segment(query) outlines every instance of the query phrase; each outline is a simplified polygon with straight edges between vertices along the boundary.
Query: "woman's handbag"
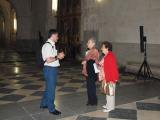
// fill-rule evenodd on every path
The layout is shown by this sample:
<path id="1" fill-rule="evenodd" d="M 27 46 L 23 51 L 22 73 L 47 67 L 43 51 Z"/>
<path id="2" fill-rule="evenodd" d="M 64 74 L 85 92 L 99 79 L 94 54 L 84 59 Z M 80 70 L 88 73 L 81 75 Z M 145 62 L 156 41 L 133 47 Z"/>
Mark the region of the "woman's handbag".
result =
<path id="1" fill-rule="evenodd" d="M 115 94 L 115 84 L 111 82 L 108 82 L 102 81 L 102 89 L 103 93 L 110 96 L 114 96 Z"/>

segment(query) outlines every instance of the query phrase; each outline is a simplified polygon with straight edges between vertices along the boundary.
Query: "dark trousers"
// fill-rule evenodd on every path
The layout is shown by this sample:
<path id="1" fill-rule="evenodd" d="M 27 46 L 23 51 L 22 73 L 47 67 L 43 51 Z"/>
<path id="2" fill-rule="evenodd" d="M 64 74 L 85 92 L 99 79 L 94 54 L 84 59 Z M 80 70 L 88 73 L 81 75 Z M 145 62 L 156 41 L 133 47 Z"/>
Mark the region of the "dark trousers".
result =
<path id="1" fill-rule="evenodd" d="M 91 78 L 87 77 L 87 88 L 88 102 L 89 104 L 93 105 L 97 104 L 97 100 L 96 89 L 96 83 L 94 82 L 96 82 L 95 78 Z"/>
<path id="2" fill-rule="evenodd" d="M 87 63 L 87 68 L 86 66 L 87 70 L 87 75 L 88 73 L 87 82 L 87 88 L 88 102 L 89 104 L 93 105 L 97 104 L 97 99 L 96 90 L 96 86 L 97 74 L 95 73 L 93 65 L 95 62 L 94 60 L 88 60 Z"/>

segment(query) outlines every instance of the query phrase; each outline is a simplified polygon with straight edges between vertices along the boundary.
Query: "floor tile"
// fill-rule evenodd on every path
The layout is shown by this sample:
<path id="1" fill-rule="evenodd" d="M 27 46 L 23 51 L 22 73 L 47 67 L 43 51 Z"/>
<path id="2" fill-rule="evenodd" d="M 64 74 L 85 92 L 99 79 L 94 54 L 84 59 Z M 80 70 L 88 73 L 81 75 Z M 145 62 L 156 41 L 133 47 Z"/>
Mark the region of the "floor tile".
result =
<path id="1" fill-rule="evenodd" d="M 7 94 L 12 92 L 16 90 L 14 89 L 2 88 L 0 88 L 0 93 L 6 93 Z"/>
<path id="2" fill-rule="evenodd" d="M 60 89 L 57 91 L 68 92 L 74 92 L 78 89 L 74 87 L 64 87 Z"/>
<path id="3" fill-rule="evenodd" d="M 24 98 L 26 96 L 24 95 L 13 94 L 11 95 L 7 95 L 0 98 L 0 100 L 7 101 L 11 101 L 15 102 L 20 100 Z"/>
<path id="4" fill-rule="evenodd" d="M 138 110 L 137 113 L 138 120 L 159 120 L 160 116 L 160 112 L 158 111 L 150 111 L 146 110 L 148 111 L 142 110 Z"/>
<path id="5" fill-rule="evenodd" d="M 94 117 L 83 116 L 79 115 L 81 116 L 78 116 L 76 120 L 106 120 L 106 118 L 102 118 L 98 117 L 100 118 Z"/>
<path id="6" fill-rule="evenodd" d="M 31 94 L 33 96 L 42 96 L 44 92 L 45 91 L 37 91 Z"/>
<path id="7" fill-rule="evenodd" d="M 152 103 L 146 103 L 139 102 L 135 103 L 137 104 L 137 109 L 139 110 L 143 110 L 156 111 L 160 111 L 160 104 Z"/>
<path id="8" fill-rule="evenodd" d="M 116 109 L 110 112 L 109 114 L 109 118 L 113 118 L 124 119 L 128 119 L 131 120 L 129 119 L 133 120 L 137 120 L 137 111 L 136 110 L 126 109 L 116 108 Z"/>
<path id="9" fill-rule="evenodd" d="M 27 85 L 22 88 L 23 89 L 27 89 L 36 90 L 40 88 L 42 86 L 40 85 Z"/>
<path id="10" fill-rule="evenodd" d="M 33 82 L 28 80 L 25 80 L 17 82 L 17 84 L 28 84 Z"/>
<path id="11" fill-rule="evenodd" d="M 4 87 L 10 84 L 0 83 L 0 88 Z"/>

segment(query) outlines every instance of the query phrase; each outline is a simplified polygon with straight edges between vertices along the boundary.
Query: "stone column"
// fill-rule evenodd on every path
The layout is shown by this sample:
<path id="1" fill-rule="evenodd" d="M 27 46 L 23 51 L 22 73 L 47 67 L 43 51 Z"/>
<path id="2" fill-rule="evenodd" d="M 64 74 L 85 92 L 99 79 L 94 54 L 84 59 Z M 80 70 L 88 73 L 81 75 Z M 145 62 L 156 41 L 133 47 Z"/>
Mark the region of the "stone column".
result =
<path id="1" fill-rule="evenodd" d="M 52 28 L 56 29 L 57 27 L 57 21 L 56 12 L 54 11 L 52 11 L 52 0 L 47 0 L 47 15 L 46 28 L 46 33 L 47 31 L 46 35 L 47 34 L 49 29 L 54 29 Z"/>
<path id="2" fill-rule="evenodd" d="M 86 43 L 89 37 L 95 37 L 97 41 L 98 44 L 99 34 L 99 10 L 95 0 L 82 0 L 81 7 L 82 5 L 81 12 L 81 33 L 82 49 L 82 54 L 83 56 L 86 50 Z"/>

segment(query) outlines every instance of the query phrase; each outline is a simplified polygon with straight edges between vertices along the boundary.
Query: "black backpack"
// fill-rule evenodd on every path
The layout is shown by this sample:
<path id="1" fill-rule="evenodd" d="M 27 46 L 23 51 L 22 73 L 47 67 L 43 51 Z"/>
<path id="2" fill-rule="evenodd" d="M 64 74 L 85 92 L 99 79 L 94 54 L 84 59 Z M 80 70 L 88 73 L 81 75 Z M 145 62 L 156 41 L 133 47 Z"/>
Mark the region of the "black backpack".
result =
<path id="1" fill-rule="evenodd" d="M 44 67 L 44 63 L 47 62 L 43 60 L 42 53 L 42 47 L 39 52 L 37 61 L 37 65 L 39 68 L 43 68 Z M 48 43 L 49 44 L 52 46 L 52 49 L 53 47 L 51 43 L 49 42 L 45 42 L 44 44 Z"/>

